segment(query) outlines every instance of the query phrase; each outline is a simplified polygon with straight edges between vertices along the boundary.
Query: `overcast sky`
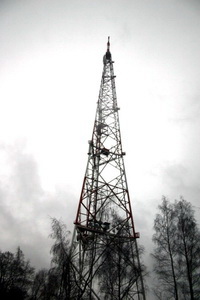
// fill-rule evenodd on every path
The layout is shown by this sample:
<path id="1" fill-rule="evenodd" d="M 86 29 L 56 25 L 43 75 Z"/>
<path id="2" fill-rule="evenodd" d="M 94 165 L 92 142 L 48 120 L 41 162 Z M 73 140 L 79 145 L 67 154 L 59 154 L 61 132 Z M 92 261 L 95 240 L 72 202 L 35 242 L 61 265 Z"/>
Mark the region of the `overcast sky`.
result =
<path id="1" fill-rule="evenodd" d="M 91 137 L 103 66 L 102 59 L 106 50 L 107 36 L 111 36 L 111 51 L 115 65 L 116 85 L 120 117 L 123 149 L 126 153 L 125 164 L 136 229 L 141 235 L 140 243 L 146 247 L 145 262 L 150 265 L 149 252 L 153 250 L 151 241 L 153 221 L 163 194 L 173 200 L 183 196 L 194 205 L 198 222 L 200 209 L 200 154 L 200 120 L 199 116 L 200 110 L 200 2 L 196 0 L 120 0 L 72 0 L 0 0 L 0 7 L 0 247 L 2 251 L 14 251 L 19 244 L 26 255 L 35 267 L 49 267 L 49 252 L 52 242 L 48 236 L 50 232 L 50 217 L 55 217 L 64 221 L 72 231 L 87 160 L 88 141 Z"/>

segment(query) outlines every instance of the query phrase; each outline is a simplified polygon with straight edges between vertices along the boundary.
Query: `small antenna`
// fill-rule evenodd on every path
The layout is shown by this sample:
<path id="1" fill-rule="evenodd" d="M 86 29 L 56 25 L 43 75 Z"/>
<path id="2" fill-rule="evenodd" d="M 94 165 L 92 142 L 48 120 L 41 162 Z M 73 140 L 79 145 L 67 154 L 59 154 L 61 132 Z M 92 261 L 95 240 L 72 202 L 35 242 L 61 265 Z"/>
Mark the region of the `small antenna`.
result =
<path id="1" fill-rule="evenodd" d="M 107 48 L 107 52 L 110 52 L 110 36 L 108 36 Z"/>

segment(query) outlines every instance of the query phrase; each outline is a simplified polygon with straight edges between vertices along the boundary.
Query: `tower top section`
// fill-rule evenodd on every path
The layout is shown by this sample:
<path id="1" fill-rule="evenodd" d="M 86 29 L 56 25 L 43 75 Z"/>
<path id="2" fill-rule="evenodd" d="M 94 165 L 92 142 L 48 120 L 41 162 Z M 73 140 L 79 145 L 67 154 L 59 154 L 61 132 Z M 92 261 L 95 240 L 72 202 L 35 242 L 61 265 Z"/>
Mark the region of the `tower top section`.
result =
<path id="1" fill-rule="evenodd" d="M 110 47 L 110 37 L 108 37 L 107 48 L 106 54 L 104 55 L 103 59 L 104 65 L 111 62 L 111 58 Z"/>

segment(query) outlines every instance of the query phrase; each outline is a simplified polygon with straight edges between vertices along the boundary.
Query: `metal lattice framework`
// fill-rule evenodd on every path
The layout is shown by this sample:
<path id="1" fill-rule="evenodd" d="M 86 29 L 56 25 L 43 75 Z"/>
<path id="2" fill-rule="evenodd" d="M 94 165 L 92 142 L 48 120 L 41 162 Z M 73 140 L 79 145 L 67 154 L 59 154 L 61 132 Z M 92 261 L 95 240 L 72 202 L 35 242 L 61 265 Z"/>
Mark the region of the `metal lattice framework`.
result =
<path id="1" fill-rule="evenodd" d="M 124 163 L 121 139 L 117 101 L 112 57 L 110 51 L 110 44 L 108 39 L 107 47 L 107 51 L 103 59 L 103 69 L 102 78 L 93 131 L 92 138 L 89 142 L 88 161 L 80 198 L 75 224 L 75 228 L 71 251 L 76 281 L 78 287 L 73 299 L 145 299 L 141 267 L 139 259 L 139 253 L 136 240 L 140 235 L 135 231 L 126 177 Z"/>

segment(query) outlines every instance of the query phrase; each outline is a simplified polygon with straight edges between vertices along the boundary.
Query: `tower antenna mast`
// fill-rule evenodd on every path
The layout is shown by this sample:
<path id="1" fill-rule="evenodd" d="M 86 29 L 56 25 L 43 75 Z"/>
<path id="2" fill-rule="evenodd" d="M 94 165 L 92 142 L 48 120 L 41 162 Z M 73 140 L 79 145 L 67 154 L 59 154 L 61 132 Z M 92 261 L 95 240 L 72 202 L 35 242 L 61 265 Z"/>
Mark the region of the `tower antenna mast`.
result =
<path id="1" fill-rule="evenodd" d="M 73 268 L 74 280 L 76 287 L 72 299 L 103 300 L 126 299 L 145 300 L 145 294 L 142 273 L 143 269 L 140 262 L 137 241 L 139 234 L 135 230 L 124 164 L 124 153 L 122 147 L 119 119 L 119 109 L 117 102 L 115 83 L 115 78 L 112 57 L 110 50 L 110 37 L 108 37 L 107 48 L 106 52 L 103 58 L 103 70 L 92 136 L 89 142 L 88 160 L 75 221 L 75 227 L 71 250 L 71 255 Z"/>

